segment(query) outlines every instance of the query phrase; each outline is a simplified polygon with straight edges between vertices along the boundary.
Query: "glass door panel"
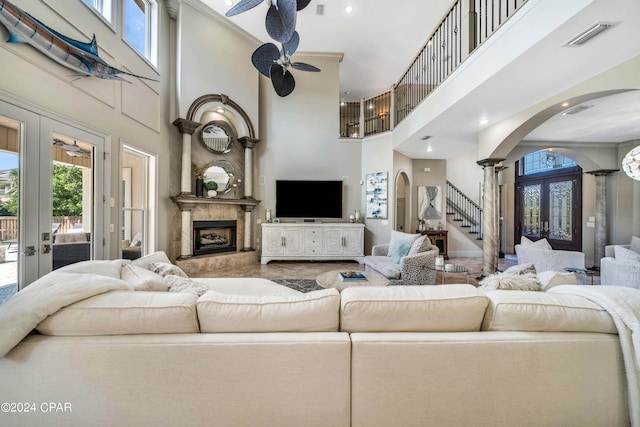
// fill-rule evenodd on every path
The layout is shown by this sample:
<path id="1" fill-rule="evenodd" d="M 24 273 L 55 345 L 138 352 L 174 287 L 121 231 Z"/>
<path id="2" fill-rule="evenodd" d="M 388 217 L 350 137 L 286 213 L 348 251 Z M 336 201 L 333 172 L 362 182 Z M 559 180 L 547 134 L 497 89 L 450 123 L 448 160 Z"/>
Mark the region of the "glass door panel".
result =
<path id="1" fill-rule="evenodd" d="M 541 209 L 541 184 L 536 184 L 534 185 L 527 185 L 523 187 L 522 192 L 523 218 L 523 230 L 522 235 L 532 238 L 541 238 L 541 221 L 540 217 Z"/>
<path id="2" fill-rule="evenodd" d="M 545 231 L 550 239 L 567 241 L 571 241 L 573 237 L 573 195 L 573 191 L 572 181 L 551 182 L 548 187 L 549 195 L 549 211 L 548 216 L 549 220 L 545 224 Z"/>

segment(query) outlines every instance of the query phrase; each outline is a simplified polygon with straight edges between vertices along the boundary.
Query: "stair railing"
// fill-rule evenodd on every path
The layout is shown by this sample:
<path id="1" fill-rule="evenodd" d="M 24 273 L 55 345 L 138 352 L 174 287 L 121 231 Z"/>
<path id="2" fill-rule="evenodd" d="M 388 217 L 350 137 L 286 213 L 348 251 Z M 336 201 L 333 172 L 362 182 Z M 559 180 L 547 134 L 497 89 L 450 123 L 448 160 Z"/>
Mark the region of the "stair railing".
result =
<path id="1" fill-rule="evenodd" d="M 461 222 L 460 227 L 469 228 L 469 233 L 477 234 L 477 239 L 482 241 L 482 208 L 451 183 L 447 180 L 447 194 L 446 198 L 447 214 L 452 216 L 452 220 Z"/>

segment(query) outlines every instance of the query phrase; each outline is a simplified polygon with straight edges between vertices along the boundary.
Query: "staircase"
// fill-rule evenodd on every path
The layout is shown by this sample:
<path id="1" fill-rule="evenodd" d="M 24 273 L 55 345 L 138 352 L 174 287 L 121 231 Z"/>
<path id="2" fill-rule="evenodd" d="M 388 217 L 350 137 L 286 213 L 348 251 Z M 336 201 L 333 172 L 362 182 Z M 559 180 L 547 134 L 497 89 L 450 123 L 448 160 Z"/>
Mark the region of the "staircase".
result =
<path id="1" fill-rule="evenodd" d="M 482 248 L 482 209 L 461 191 L 447 180 L 446 207 L 447 221 L 463 232 L 470 234 L 470 238 L 478 247 Z"/>

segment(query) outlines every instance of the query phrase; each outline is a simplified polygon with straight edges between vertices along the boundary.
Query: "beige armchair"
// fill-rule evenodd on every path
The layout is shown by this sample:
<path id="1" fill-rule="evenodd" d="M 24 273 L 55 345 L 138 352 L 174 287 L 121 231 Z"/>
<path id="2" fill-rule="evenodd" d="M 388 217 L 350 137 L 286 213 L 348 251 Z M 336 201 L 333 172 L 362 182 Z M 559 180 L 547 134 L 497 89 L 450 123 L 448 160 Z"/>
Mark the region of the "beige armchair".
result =
<path id="1" fill-rule="evenodd" d="M 600 263 L 601 273 L 601 285 L 608 286 L 622 286 L 640 289 L 640 263 L 627 260 L 616 259 L 615 254 L 615 250 L 616 246 L 629 250 L 630 245 L 609 245 L 605 247 L 605 257 L 601 259 Z"/>
<path id="2" fill-rule="evenodd" d="M 384 276 L 389 279 L 391 285 L 434 285 L 436 278 L 436 271 L 425 267 L 428 264 L 435 264 L 435 258 L 439 253 L 439 249 L 431 244 L 427 236 L 422 236 L 420 240 L 416 240 L 412 246 L 412 251 L 407 255 L 401 258 L 399 263 L 395 263 L 389 253 L 390 244 L 386 244 L 376 245 L 372 247 L 372 256 L 366 256 L 364 260 L 365 266 L 365 271 L 374 271 Z"/>

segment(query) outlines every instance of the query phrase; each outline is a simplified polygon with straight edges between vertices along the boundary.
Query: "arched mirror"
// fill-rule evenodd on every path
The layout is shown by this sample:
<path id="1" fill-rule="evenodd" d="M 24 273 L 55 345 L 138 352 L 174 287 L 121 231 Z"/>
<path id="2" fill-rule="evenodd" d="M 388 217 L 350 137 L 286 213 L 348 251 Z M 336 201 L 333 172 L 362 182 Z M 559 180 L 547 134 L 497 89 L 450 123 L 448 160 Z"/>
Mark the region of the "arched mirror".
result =
<path id="1" fill-rule="evenodd" d="M 231 151 L 231 147 L 236 138 L 236 134 L 232 127 L 228 123 L 221 121 L 212 121 L 203 126 L 200 135 L 200 141 L 206 149 L 212 152 L 220 154 L 225 154 Z"/>
<path id="2" fill-rule="evenodd" d="M 233 187 L 235 180 L 234 170 L 229 162 L 222 160 L 214 161 L 212 165 L 204 171 L 204 181 L 205 183 L 212 181 L 216 182 L 217 186 L 217 194 L 223 194 L 229 192 Z"/>

